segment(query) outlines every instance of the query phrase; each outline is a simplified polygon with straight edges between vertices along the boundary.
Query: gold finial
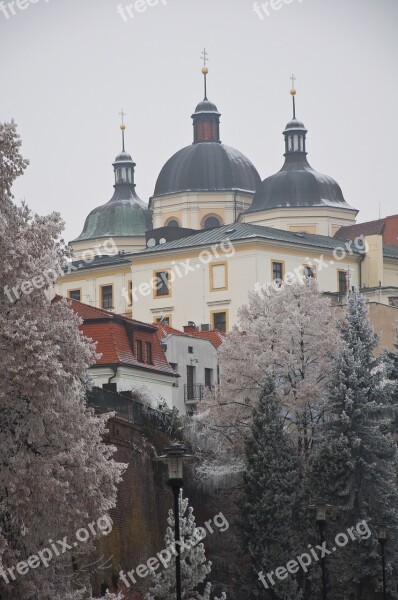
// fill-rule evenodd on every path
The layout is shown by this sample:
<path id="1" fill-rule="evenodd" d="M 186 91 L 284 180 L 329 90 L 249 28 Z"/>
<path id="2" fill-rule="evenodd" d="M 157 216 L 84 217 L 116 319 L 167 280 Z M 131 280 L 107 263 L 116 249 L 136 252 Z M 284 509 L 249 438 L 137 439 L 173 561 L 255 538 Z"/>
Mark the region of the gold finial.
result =
<path id="1" fill-rule="evenodd" d="M 292 83 L 292 87 L 290 91 L 290 93 L 293 97 L 294 96 L 296 95 L 295 82 L 296 79 L 294 75 L 292 74 L 290 78 Z"/>

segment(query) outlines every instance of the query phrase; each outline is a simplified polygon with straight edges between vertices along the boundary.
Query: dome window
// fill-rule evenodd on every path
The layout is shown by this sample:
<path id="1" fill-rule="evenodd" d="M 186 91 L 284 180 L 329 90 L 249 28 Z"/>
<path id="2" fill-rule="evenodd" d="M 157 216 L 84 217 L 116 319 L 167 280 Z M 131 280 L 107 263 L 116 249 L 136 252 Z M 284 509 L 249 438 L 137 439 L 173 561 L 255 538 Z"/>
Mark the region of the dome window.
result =
<path id="1" fill-rule="evenodd" d="M 207 217 L 206 217 L 203 224 L 203 228 L 206 229 L 210 229 L 218 227 L 221 225 L 220 219 L 217 217 L 213 216 L 209 216 Z"/>
<path id="2" fill-rule="evenodd" d="M 171 219 L 167 224 L 167 227 L 172 227 L 179 228 L 180 226 L 179 222 L 175 219 Z"/>

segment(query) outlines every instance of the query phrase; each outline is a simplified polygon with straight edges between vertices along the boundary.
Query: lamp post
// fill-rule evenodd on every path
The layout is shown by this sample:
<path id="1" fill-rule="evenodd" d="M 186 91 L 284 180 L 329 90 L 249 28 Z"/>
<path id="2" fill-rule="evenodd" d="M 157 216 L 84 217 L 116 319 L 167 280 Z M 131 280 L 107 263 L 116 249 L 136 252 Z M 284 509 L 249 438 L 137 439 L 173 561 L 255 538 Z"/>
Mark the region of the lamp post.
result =
<path id="1" fill-rule="evenodd" d="M 167 483 L 171 488 L 173 493 L 174 499 L 175 538 L 176 558 L 176 600 L 181 600 L 181 565 L 180 542 L 179 500 L 180 490 L 183 486 L 183 466 L 184 462 L 194 459 L 194 456 L 187 454 L 186 448 L 180 443 L 175 443 L 164 450 L 164 454 L 153 460 L 167 464 L 169 477 Z"/>
<path id="2" fill-rule="evenodd" d="M 386 592 L 386 581 L 385 558 L 385 543 L 387 539 L 387 527 L 384 525 L 379 525 L 377 529 L 378 535 L 378 540 L 380 544 L 381 549 L 382 565 L 383 591 L 383 599 L 386 600 L 387 597 Z"/>
<path id="3" fill-rule="evenodd" d="M 321 545 L 323 545 L 325 541 L 325 530 L 327 518 L 326 512 L 328 507 L 331 506 L 322 502 L 318 502 L 314 505 L 311 505 L 310 508 L 315 508 L 315 519 L 319 529 Z M 322 572 L 322 580 L 323 600 L 327 600 L 327 585 L 326 562 L 326 557 L 322 556 L 321 560 L 320 560 Z"/>

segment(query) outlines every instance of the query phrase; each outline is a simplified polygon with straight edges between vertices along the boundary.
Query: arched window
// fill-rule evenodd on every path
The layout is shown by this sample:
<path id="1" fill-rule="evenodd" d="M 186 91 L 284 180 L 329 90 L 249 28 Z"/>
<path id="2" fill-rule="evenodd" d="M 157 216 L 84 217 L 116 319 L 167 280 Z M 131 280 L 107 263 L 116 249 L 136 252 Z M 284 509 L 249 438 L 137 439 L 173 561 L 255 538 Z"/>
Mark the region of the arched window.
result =
<path id="1" fill-rule="evenodd" d="M 169 227 L 180 227 L 180 225 L 176 219 L 171 219 L 167 224 L 166 226 Z"/>
<path id="2" fill-rule="evenodd" d="M 205 229 L 209 229 L 219 227 L 221 224 L 220 219 L 217 217 L 213 216 L 209 216 L 204 220 L 203 227 Z"/>

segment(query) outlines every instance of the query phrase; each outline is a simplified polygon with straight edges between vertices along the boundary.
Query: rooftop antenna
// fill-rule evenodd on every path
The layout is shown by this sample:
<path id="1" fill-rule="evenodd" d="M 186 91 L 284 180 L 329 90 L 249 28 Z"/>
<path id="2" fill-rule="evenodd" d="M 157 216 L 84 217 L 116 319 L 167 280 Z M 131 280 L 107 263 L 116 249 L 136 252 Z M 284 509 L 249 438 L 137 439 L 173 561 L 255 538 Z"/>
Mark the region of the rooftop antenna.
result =
<path id="1" fill-rule="evenodd" d="M 124 117 L 127 116 L 123 109 L 122 109 L 120 113 L 119 113 L 121 116 L 122 122 L 120 126 L 120 128 L 122 132 L 122 140 L 123 152 L 125 152 L 125 132 L 126 126 L 124 122 Z"/>
<path id="2" fill-rule="evenodd" d="M 202 73 L 204 76 L 204 100 L 207 100 L 207 81 L 208 67 L 206 66 L 208 61 L 209 61 L 208 54 L 206 50 L 206 48 L 205 47 L 202 53 L 201 58 L 203 61 Z"/>

